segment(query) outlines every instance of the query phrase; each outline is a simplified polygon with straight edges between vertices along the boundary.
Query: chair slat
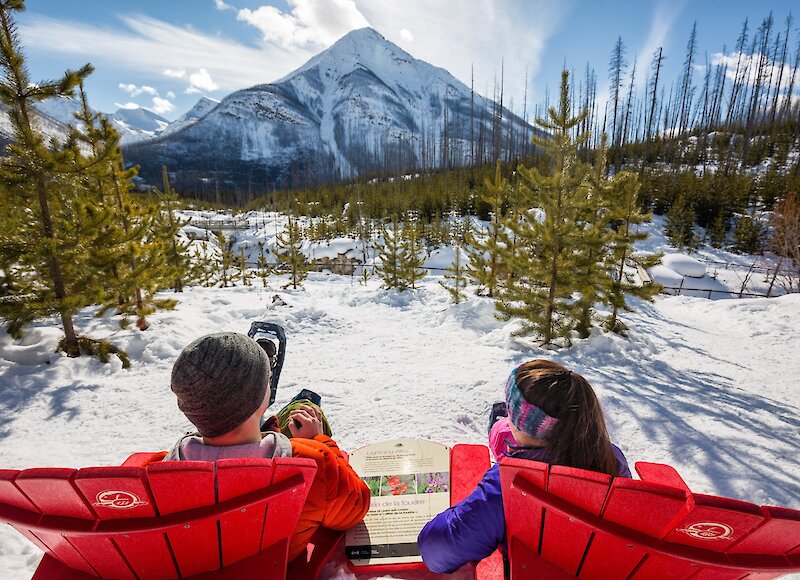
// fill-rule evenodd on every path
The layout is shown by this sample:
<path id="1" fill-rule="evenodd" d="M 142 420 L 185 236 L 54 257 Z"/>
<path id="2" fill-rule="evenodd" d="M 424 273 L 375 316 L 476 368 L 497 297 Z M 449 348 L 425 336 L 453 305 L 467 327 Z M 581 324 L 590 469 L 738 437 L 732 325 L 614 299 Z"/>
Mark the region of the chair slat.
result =
<path id="1" fill-rule="evenodd" d="M 38 508 L 30 501 L 14 483 L 14 479 L 21 473 L 19 470 L 0 470 L 0 502 L 18 508 L 33 512 L 39 512 Z"/>
<path id="2" fill-rule="evenodd" d="M 681 489 L 624 478 L 614 478 L 602 512 L 603 519 L 626 527 L 655 538 L 661 538 L 674 528 L 674 522 L 686 514 L 691 507 L 686 492 Z"/>
<path id="3" fill-rule="evenodd" d="M 796 548 L 800 551 L 800 511 L 786 508 L 763 506 L 762 511 L 767 519 L 765 523 L 741 541 L 732 546 L 728 553 L 737 554 L 763 554 L 778 555 L 789 554 Z"/>
<path id="4" fill-rule="evenodd" d="M 491 466 L 488 448 L 484 445 L 457 444 L 451 449 L 450 458 L 450 505 L 454 506 L 468 496 L 475 488 L 485 473 Z"/>
<path id="5" fill-rule="evenodd" d="M 695 504 L 693 509 L 675 525 L 674 529 L 665 536 L 666 541 L 695 547 L 714 552 L 724 552 L 730 549 L 736 541 L 745 537 L 765 520 L 759 507 L 751 503 L 725 498 L 694 493 L 693 498 Z"/>
<path id="6" fill-rule="evenodd" d="M 241 512 L 232 514 L 221 519 L 220 526 L 223 565 L 227 565 L 258 553 L 261 547 L 261 540 L 266 514 L 267 502 L 263 501 Z M 217 461 L 217 485 L 219 502 L 267 487 L 272 483 L 273 470 L 272 461 L 267 459 L 228 459 Z"/>
<path id="7" fill-rule="evenodd" d="M 535 568 L 535 563 L 538 557 L 544 511 L 542 503 L 527 494 L 522 488 L 526 484 L 542 490 L 546 490 L 549 466 L 544 463 L 534 462 L 512 458 L 503 458 L 499 466 L 507 534 L 509 545 L 509 553 L 515 555 L 512 559 L 512 579 L 515 572 L 521 578 Z"/>
<path id="8" fill-rule="evenodd" d="M 84 499 L 76 490 L 73 484 L 73 478 L 77 473 L 77 469 L 53 468 L 34 468 L 21 471 L 14 482 L 36 506 L 41 512 L 51 515 L 83 519 L 95 519 L 95 514 Z"/>
<path id="9" fill-rule="evenodd" d="M 92 506 L 101 521 L 122 519 L 155 517 L 157 513 L 154 500 L 147 484 L 147 471 L 142 467 L 96 467 L 80 469 L 74 480 L 76 486 Z M 161 533 L 147 533 L 133 534 L 135 539 L 131 540 L 131 534 L 102 536 L 95 539 L 96 545 L 89 538 L 80 538 L 75 541 L 83 554 L 93 554 L 88 559 L 103 577 L 127 577 L 132 569 L 139 577 L 176 577 L 177 574 L 165 535 Z M 102 563 L 95 563 L 102 557 Z"/>
<path id="10" fill-rule="evenodd" d="M 98 575 L 92 566 L 87 561 L 82 554 L 78 552 L 71 542 L 61 534 L 39 532 L 35 534 L 39 541 L 47 547 L 47 552 L 51 554 L 62 563 L 71 568 L 96 576 Z"/>
<path id="11" fill-rule="evenodd" d="M 147 466 L 147 479 L 158 511 L 163 515 L 205 506 L 213 505 L 216 501 L 214 465 L 208 462 L 172 462 L 152 463 Z M 185 576 L 220 568 L 220 559 L 217 520 L 213 518 L 206 518 L 168 531 L 167 536 L 181 576 Z"/>
<path id="12" fill-rule="evenodd" d="M 15 485 L 26 495 L 39 511 L 48 515 L 90 520 L 95 520 L 95 514 L 83 497 L 77 490 L 73 481 L 77 473 L 77 469 L 57 468 L 33 468 L 21 471 L 14 480 Z M 85 552 L 71 540 L 59 534 L 40 532 L 34 534 L 40 542 L 47 546 L 54 556 L 68 566 L 91 574 L 98 575 L 91 563 L 91 550 Z"/>
<path id="13" fill-rule="evenodd" d="M 295 530 L 296 525 L 316 472 L 316 464 L 312 459 L 286 458 L 277 458 L 273 460 L 274 471 L 272 484 L 276 485 L 298 474 L 302 476 L 302 485 L 293 486 L 280 495 L 271 500 L 267 508 L 266 518 L 261 543 L 262 550 L 266 551 L 272 565 L 270 574 L 279 577 L 279 569 L 285 577 L 285 569 L 288 552 L 289 540 Z"/>
<path id="14" fill-rule="evenodd" d="M 546 509 L 541 547 L 541 555 L 571 573 L 577 573 L 592 539 L 593 529 L 581 522 L 550 509 Z M 577 507 L 594 515 L 600 515 L 612 479 L 609 475 L 561 466 L 552 466 L 550 470 L 547 491 L 554 496 L 562 499 Z"/>
<path id="15" fill-rule="evenodd" d="M 644 557 L 647 552 L 638 545 L 608 534 L 595 532 L 588 551 L 580 570 L 580 576 L 587 578 L 627 578 Z"/>

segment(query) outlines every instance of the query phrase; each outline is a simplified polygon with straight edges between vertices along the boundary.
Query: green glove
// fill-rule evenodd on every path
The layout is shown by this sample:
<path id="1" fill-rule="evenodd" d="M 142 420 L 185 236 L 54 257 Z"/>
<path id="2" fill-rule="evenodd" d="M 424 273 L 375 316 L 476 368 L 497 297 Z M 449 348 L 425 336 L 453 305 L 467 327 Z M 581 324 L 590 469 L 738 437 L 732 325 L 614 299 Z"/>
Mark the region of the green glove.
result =
<path id="1" fill-rule="evenodd" d="M 289 428 L 289 416 L 292 411 L 300 409 L 304 404 L 315 408 L 320 411 L 322 420 L 323 433 L 328 436 L 332 436 L 332 431 L 327 419 L 319 406 L 318 406 L 306 399 L 301 399 L 299 400 L 293 401 L 281 409 L 277 414 L 278 423 L 280 427 L 280 431 L 288 438 L 292 438 L 292 434 Z"/>

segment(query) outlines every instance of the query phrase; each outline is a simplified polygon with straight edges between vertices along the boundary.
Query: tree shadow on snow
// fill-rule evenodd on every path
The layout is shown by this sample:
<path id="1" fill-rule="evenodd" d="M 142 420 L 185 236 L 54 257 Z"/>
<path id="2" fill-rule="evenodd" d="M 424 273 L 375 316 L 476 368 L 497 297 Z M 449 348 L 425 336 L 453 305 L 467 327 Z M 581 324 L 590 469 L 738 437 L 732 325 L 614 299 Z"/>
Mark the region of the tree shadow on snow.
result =
<path id="1" fill-rule="evenodd" d="M 626 432 L 632 441 L 651 443 L 654 449 L 664 450 L 660 457 L 650 455 L 648 459 L 700 471 L 712 482 L 716 493 L 740 498 L 745 488 L 755 494 L 761 489 L 774 501 L 795 507 L 800 506 L 800 482 L 796 475 L 796 457 L 800 450 L 800 408 L 740 389 L 729 377 L 706 371 L 689 372 L 673 367 L 670 361 L 653 359 L 660 354 L 677 352 L 674 340 L 656 334 L 663 326 L 648 328 L 643 321 L 628 342 L 618 342 L 606 349 L 593 348 L 591 341 L 557 358 L 570 368 L 579 369 L 601 393 L 606 414 L 616 426 L 616 439 L 625 446 Z M 692 345 L 691 350 L 710 360 L 720 360 Z M 758 497 L 741 497 L 758 503 Z M 627 457 L 632 464 L 641 458 Z"/>

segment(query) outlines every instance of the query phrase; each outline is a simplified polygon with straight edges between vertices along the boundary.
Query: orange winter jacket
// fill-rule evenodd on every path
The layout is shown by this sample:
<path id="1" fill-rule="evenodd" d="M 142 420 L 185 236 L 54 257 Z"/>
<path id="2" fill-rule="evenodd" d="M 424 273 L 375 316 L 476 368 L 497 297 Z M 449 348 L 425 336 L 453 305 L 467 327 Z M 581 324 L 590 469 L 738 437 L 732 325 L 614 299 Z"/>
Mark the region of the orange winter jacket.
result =
<path id="1" fill-rule="evenodd" d="M 368 510 L 370 501 L 370 490 L 351 467 L 345 455 L 331 438 L 325 435 L 319 435 L 312 439 L 294 438 L 290 440 L 293 457 L 312 458 L 317 464 L 317 471 L 299 519 L 298 524 L 289 546 L 289 560 L 292 560 L 304 551 L 312 535 L 320 527 L 336 530 L 345 530 L 353 527 L 362 521 Z"/>

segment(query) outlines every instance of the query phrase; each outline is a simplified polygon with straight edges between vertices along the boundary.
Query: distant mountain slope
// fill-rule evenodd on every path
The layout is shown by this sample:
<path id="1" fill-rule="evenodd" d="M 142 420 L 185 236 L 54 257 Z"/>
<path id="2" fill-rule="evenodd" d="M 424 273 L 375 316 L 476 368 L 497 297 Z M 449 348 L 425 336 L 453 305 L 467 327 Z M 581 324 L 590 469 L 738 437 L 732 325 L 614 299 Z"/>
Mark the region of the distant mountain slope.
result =
<path id="1" fill-rule="evenodd" d="M 134 144 L 126 149 L 126 159 L 142 165 L 142 175 L 155 182 L 164 163 L 175 174 L 179 188 L 202 194 L 210 178 L 227 189 L 236 188 L 256 192 L 265 188 L 281 188 L 367 173 L 376 170 L 399 171 L 470 162 L 470 158 L 490 159 L 496 150 L 520 149 L 534 130 L 520 118 L 476 94 L 447 71 L 418 60 L 369 28 L 353 31 L 289 75 L 273 83 L 260 85 L 233 93 L 196 121 L 166 132 L 152 141 Z"/>
<path id="2" fill-rule="evenodd" d="M 126 144 L 153 138 L 169 125 L 169 121 L 147 109 L 143 108 L 130 109 L 120 108 L 115 113 L 107 115 L 120 135 L 122 143 Z M 63 124 L 77 124 L 74 114 L 81 110 L 81 103 L 79 99 L 57 98 L 40 102 L 35 107 L 40 111 Z"/>
<path id="3" fill-rule="evenodd" d="M 219 101 L 204 96 L 186 113 L 171 123 L 160 132 L 158 136 L 167 136 L 178 132 L 192 125 L 205 116 L 219 104 Z"/>

